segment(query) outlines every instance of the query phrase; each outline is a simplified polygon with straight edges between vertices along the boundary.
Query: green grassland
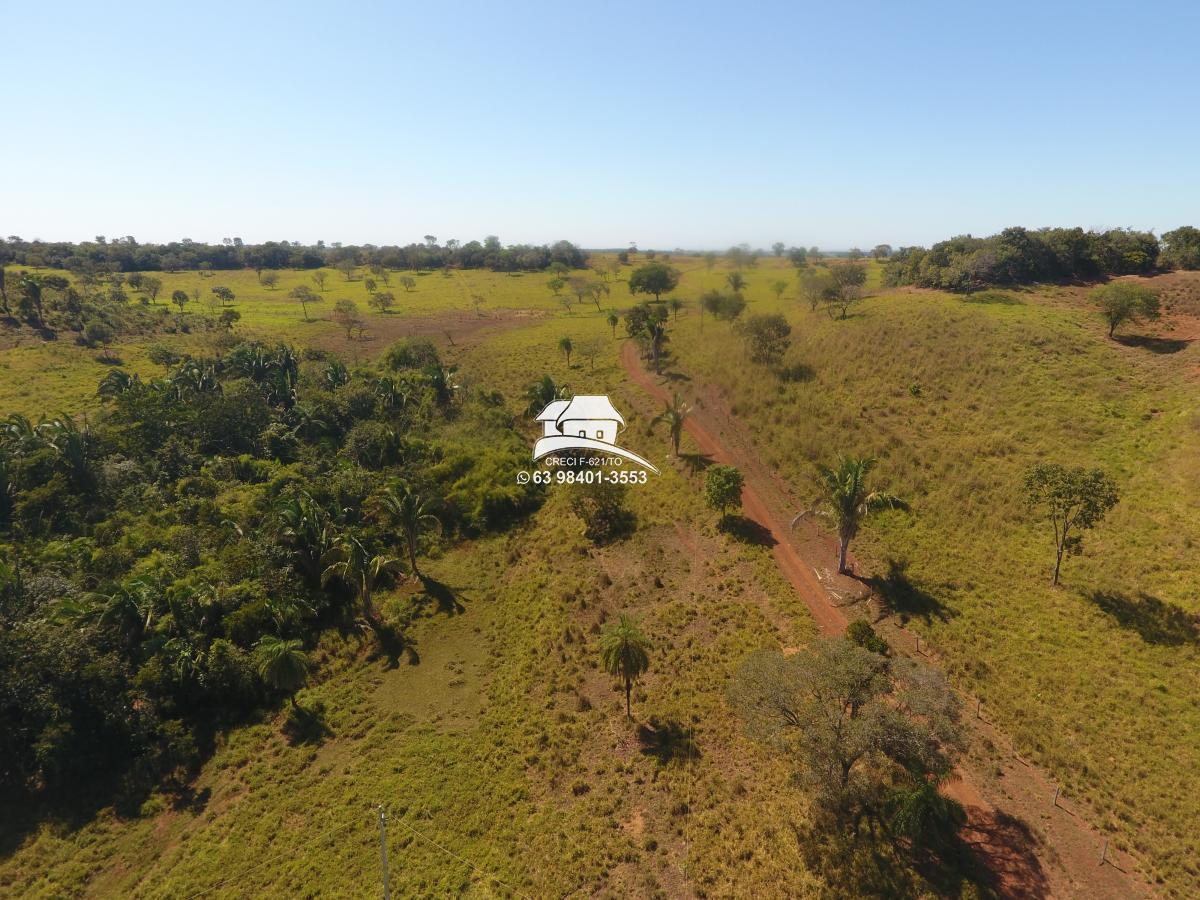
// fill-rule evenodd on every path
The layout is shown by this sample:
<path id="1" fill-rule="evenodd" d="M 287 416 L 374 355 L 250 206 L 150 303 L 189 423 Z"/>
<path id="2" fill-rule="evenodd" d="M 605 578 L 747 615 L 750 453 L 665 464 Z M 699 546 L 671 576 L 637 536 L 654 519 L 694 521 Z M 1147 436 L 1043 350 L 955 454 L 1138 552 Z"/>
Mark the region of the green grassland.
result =
<path id="1" fill-rule="evenodd" d="M 1198 347 L 1181 342 L 1113 342 L 1080 288 L 1049 288 L 1015 294 L 1011 303 L 972 303 L 946 294 L 906 291 L 871 296 L 841 322 L 786 295 L 780 303 L 767 288 L 770 278 L 750 274 L 748 313 L 783 311 L 794 329 L 786 363 L 811 367 L 811 380 L 786 383 L 748 362 L 727 325 L 687 314 L 673 331 L 671 344 L 681 369 L 724 397 L 768 462 L 804 497 L 813 498 L 812 466 L 840 452 L 878 456 L 877 480 L 913 503 L 913 515 L 886 514 L 855 545 L 865 573 L 887 579 L 882 586 L 896 613 L 923 631 L 960 684 L 979 694 L 1022 752 L 1046 765 L 1068 794 L 1090 800 L 1097 823 L 1142 859 L 1150 878 L 1181 897 L 1200 879 L 1200 801 L 1189 787 L 1200 766 L 1200 708 L 1197 704 L 1200 512 L 1195 499 L 1200 478 L 1200 406 L 1197 402 Z M 1051 589 L 1052 535 L 1024 509 L 1020 482 L 1025 468 L 1039 461 L 1104 467 L 1117 479 L 1123 499 L 1099 528 L 1086 536 L 1084 556 L 1067 560 L 1063 587 Z M 1176 310 L 1188 310 L 1200 292 L 1200 281 L 1181 285 L 1172 275 Z M 681 291 L 692 295 L 721 278 L 721 272 L 688 274 Z M 1169 341 L 1195 323 L 1176 318 L 1163 333 Z"/>
<path id="2" fill-rule="evenodd" d="M 391 340 L 412 333 L 426 333 L 444 342 L 444 331 L 522 324 L 529 319 L 554 314 L 569 315 L 547 286 L 545 273 L 497 273 L 485 270 L 393 273 L 390 286 L 377 286 L 396 295 L 396 307 L 384 314 L 369 307 L 363 269 L 351 280 L 329 268 L 324 291 L 318 291 L 310 271 L 281 271 L 275 287 L 265 287 L 252 269 L 201 274 L 197 272 L 157 273 L 163 284 L 155 306 L 167 313 L 162 331 L 120 335 L 107 354 L 77 345 L 71 332 L 61 331 L 55 340 L 43 340 L 27 328 L 7 329 L 0 325 L 0 410 L 32 416 L 82 412 L 94 403 L 96 386 L 115 358 L 125 368 L 146 378 L 163 373 L 146 355 L 153 344 L 195 354 L 209 353 L 222 330 L 214 324 L 222 308 L 211 290 L 214 286 L 230 287 L 237 299 L 229 306 L 241 315 L 234 332 L 244 337 L 287 341 L 337 351 L 349 361 L 378 355 Z M 330 319 L 332 308 L 341 298 L 355 301 L 367 326 L 362 339 L 348 340 L 342 328 Z M 168 301 L 175 289 L 191 293 L 198 288 L 201 300 L 186 304 L 184 319 L 190 323 L 187 333 L 178 328 L 177 308 Z M 321 300 L 308 305 L 307 322 L 298 302 L 288 297 L 289 290 L 300 285 L 309 286 Z M 398 280 L 406 274 L 414 279 L 414 287 L 407 291 Z M 614 283 L 614 304 L 625 289 Z M 131 291 L 131 303 L 150 299 Z M 585 314 L 578 305 L 570 315 Z M 477 308 L 473 296 L 485 298 Z"/>

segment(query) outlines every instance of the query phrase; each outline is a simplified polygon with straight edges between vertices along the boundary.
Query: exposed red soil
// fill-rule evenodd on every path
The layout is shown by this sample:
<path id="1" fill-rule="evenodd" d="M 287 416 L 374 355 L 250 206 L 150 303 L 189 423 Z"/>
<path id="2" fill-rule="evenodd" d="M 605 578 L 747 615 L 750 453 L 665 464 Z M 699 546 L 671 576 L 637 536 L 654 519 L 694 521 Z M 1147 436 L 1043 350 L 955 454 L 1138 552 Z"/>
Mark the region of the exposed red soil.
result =
<path id="1" fill-rule="evenodd" d="M 1110 848 L 1106 865 L 1099 864 L 1105 839 L 1083 819 L 1083 810 L 1071 810 L 1063 799 L 1053 804 L 1054 790 L 1050 775 L 1013 755 L 999 756 L 1012 742 L 994 726 L 973 714 L 966 716 L 972 745 L 997 747 L 997 754 L 986 762 L 999 776 L 964 765 L 945 792 L 964 805 L 969 820 L 960 834 L 992 877 L 995 890 L 1006 898 L 1087 897 L 1098 900 L 1153 896 L 1150 887 L 1133 872 L 1133 860 Z M 713 391 L 700 389 L 684 425 L 702 454 L 717 462 L 738 466 L 745 478 L 742 498 L 744 515 L 773 538 L 772 553 L 782 572 L 804 600 L 823 634 L 841 634 L 847 624 L 844 607 L 870 600 L 870 592 L 860 580 L 835 573 L 835 544 L 810 517 L 792 523 L 797 505 L 784 482 L 762 463 L 750 442 Z M 662 380 L 642 367 L 636 344 L 627 341 L 622 351 L 622 361 L 629 378 L 657 401 L 667 403 L 670 393 Z M 916 651 L 918 635 L 889 624 L 889 636 L 902 652 Z M 936 663 L 927 652 L 920 652 L 924 661 Z M 966 697 L 969 710 L 974 711 L 974 700 Z"/>

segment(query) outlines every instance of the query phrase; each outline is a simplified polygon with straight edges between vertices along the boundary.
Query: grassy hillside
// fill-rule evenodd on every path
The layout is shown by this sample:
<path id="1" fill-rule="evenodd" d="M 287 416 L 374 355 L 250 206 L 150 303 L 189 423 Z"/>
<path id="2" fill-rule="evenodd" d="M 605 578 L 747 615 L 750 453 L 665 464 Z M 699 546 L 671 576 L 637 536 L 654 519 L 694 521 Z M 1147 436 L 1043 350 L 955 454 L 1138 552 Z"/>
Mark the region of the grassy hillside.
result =
<path id="1" fill-rule="evenodd" d="M 1195 400 L 1200 349 L 1189 343 L 1197 322 L 1186 317 L 1200 284 L 1181 275 L 1162 279 L 1176 316 L 1165 323 L 1159 339 L 1111 341 L 1079 289 L 1061 288 L 1014 294 L 1008 303 L 981 304 L 925 291 L 870 297 L 844 322 L 789 299 L 777 303 L 762 276 L 751 275 L 749 312 L 784 311 L 793 327 L 793 346 L 785 362 L 811 367 L 812 380 L 784 383 L 730 348 L 730 326 L 688 314 L 674 330 L 671 345 L 683 370 L 715 389 L 742 422 L 770 465 L 785 475 L 801 497 L 813 498 L 812 464 L 840 452 L 879 456 L 878 481 L 912 501 L 914 513 L 883 516 L 855 545 L 865 573 L 887 579 L 882 585 L 898 616 L 919 624 L 961 682 L 980 695 L 1023 752 L 1046 764 L 1070 794 L 1090 799 L 1103 827 L 1145 859 L 1150 876 L 1181 896 L 1198 878 L 1200 806 L 1188 783 L 1200 766 L 1200 711 L 1195 702 L 1200 620 L 1197 485 L 1200 480 L 1200 407 Z M 1105 467 L 1118 481 L 1122 501 L 1085 543 L 1084 556 L 1067 560 L 1062 588 L 1050 588 L 1053 536 L 1024 509 L 1020 482 L 1025 468 L 1039 461 Z M 694 273 L 685 280 L 689 294 L 718 279 L 720 273 Z"/>

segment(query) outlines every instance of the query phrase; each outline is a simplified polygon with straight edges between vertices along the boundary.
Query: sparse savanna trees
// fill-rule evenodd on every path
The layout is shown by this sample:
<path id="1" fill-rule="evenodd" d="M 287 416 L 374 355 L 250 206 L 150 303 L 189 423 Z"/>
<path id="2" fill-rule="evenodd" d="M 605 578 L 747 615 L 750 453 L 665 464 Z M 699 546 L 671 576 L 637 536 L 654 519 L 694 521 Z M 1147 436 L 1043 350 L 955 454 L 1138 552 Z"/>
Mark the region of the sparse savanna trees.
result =
<path id="1" fill-rule="evenodd" d="M 623 613 L 616 621 L 610 624 L 601 636 L 601 660 L 605 670 L 609 675 L 621 679 L 625 693 L 627 717 L 631 719 L 631 686 L 649 669 L 651 642 L 640 629 L 638 623 Z"/>
<path id="2" fill-rule="evenodd" d="M 822 512 L 832 517 L 839 539 L 838 573 L 847 574 L 847 556 L 850 543 L 859 531 L 866 517 L 872 513 L 888 509 L 908 509 L 907 502 L 892 494 L 868 487 L 868 477 L 876 464 L 876 459 L 840 456 L 833 467 L 822 465 L 817 466 L 817 483 L 821 494 Z"/>
<path id="3" fill-rule="evenodd" d="M 665 424 L 668 429 L 674 455 L 679 456 L 680 445 L 685 422 L 687 417 L 690 412 L 690 408 L 681 399 L 677 392 L 666 406 L 651 422 L 651 428 L 656 427 L 660 424 Z"/>

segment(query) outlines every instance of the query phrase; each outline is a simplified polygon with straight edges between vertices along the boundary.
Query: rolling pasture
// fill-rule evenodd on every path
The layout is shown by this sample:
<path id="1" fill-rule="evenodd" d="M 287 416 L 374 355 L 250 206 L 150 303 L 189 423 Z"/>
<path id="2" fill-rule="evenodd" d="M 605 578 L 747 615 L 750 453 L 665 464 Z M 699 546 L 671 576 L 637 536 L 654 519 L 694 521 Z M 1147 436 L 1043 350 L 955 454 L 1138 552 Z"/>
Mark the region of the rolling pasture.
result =
<path id="1" fill-rule="evenodd" d="M 365 897 L 378 889 L 377 803 L 394 818 L 392 890 L 400 895 L 538 896 L 578 891 L 606 896 L 816 895 L 829 888 L 798 851 L 791 827 L 806 814 L 781 761 L 742 736 L 723 696 L 730 672 L 749 649 L 803 644 L 814 633 L 810 616 L 761 547 L 718 531 L 699 498 L 699 476 L 667 458 L 666 436 L 647 428 L 656 408 L 625 381 L 607 314 L 631 306 L 624 268 L 600 302 L 564 306 L 540 274 L 414 273 L 410 292 L 392 274 L 393 312 L 370 310 L 363 282 L 332 271 L 308 322 L 288 292 L 312 274 L 285 270 L 271 290 L 251 272 L 164 273 L 161 298 L 202 287 L 188 315 L 217 316 L 207 298 L 218 283 L 235 291 L 239 335 L 323 348 L 366 362 L 401 335 L 429 335 L 467 384 L 502 391 L 515 413 L 526 385 L 544 372 L 580 392 L 611 394 L 626 413 L 628 441 L 666 473 L 629 497 L 640 527 L 627 542 L 594 549 L 558 494 L 522 529 L 455 549 L 428 566 L 451 596 L 429 597 L 404 584 L 383 601 L 392 613 L 421 608 L 412 659 L 393 668 L 334 635 L 322 645 L 320 679 L 301 699 L 325 705 L 327 734 L 293 739 L 280 732 L 283 716 L 233 731 L 215 750 L 186 806 L 155 798 L 130 821 L 106 810 L 84 823 L 22 821 L 0 846 L 0 889 L 28 896 L 173 896 L 316 892 Z M 797 300 L 792 268 L 770 258 L 747 270 L 747 314 L 782 311 L 792 327 L 788 380 L 748 361 L 735 329 L 698 312 L 696 297 L 726 281 L 728 267 L 675 256 L 684 306 L 670 322 L 668 370 L 690 402 L 725 408 L 802 504 L 812 499 L 812 466 L 841 452 L 878 456 L 877 482 L 911 501 L 912 511 L 874 519 L 854 545 L 859 572 L 881 595 L 885 612 L 919 631 L 958 685 L 975 693 L 1021 754 L 1037 761 L 1167 896 L 1186 896 L 1200 880 L 1200 803 L 1191 787 L 1200 768 L 1198 507 L 1200 279 L 1164 275 L 1169 315 L 1142 340 L 1111 341 L 1081 287 L 1035 288 L 987 304 L 923 290 L 884 291 L 872 265 L 868 296 L 840 321 Z M 86 413 L 109 363 L 97 350 L 0 331 L 0 412 Z M 1117 480 L 1122 499 L 1051 588 L 1052 539 L 1022 504 L 1021 473 L 1039 461 L 1102 466 Z M 640 615 L 657 647 L 650 676 L 635 693 L 634 712 L 649 729 L 632 737 L 621 725 L 621 696 L 597 667 L 596 626 L 625 609 Z M 148 356 L 155 344 L 202 354 L 219 329 L 123 336 L 109 352 L 145 378 L 163 372 Z M 919 890 L 919 875 L 879 859 L 870 877 L 881 891 Z M 328 318 L 341 298 L 354 299 L 367 326 L 360 340 Z M 576 347 L 569 366 L 557 343 L 566 335 Z"/>

